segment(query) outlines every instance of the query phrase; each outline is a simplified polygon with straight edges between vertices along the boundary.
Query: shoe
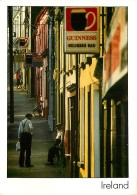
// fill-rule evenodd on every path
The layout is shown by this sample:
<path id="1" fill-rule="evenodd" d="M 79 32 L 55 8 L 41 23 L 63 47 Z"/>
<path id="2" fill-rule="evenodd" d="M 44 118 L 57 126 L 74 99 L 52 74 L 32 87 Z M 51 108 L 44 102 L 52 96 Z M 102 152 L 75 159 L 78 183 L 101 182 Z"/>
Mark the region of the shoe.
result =
<path id="1" fill-rule="evenodd" d="M 24 165 L 20 165 L 20 167 L 24 167 Z"/>
<path id="2" fill-rule="evenodd" d="M 46 162 L 48 163 L 45 163 L 45 165 L 49 166 L 54 165 L 54 164 L 50 162 Z"/>
<path id="3" fill-rule="evenodd" d="M 26 167 L 34 167 L 34 165 L 33 165 L 29 164 L 31 165 L 26 165 Z"/>

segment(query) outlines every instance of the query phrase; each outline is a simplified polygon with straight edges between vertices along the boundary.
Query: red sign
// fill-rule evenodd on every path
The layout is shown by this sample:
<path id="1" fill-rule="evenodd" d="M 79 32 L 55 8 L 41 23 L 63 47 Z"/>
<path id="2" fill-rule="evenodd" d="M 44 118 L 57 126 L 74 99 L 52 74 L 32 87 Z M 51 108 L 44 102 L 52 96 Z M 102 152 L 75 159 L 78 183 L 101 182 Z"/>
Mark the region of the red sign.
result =
<path id="1" fill-rule="evenodd" d="M 97 31 L 97 8 L 66 8 L 66 31 Z"/>
<path id="2" fill-rule="evenodd" d="M 28 47 L 28 38 L 26 37 L 20 37 L 19 40 L 19 47 L 26 48 Z"/>
<path id="3" fill-rule="evenodd" d="M 120 63 L 120 25 L 119 25 L 116 30 L 112 38 L 111 46 L 112 58 L 112 66 L 111 64 L 112 68 L 112 73 L 117 69 L 120 64 L 119 61 Z"/>
<path id="4" fill-rule="evenodd" d="M 65 10 L 65 47 L 64 49 L 65 53 L 99 53 L 99 8 L 95 7 L 66 7 Z"/>
<path id="5" fill-rule="evenodd" d="M 111 76 L 113 74 L 120 64 L 120 26 L 118 26 L 116 30 L 117 31 L 115 31 L 107 51 L 106 52 L 106 58 L 105 62 L 106 72 L 106 83 L 107 83 Z"/>
<path id="6" fill-rule="evenodd" d="M 111 22 L 111 27 L 109 35 L 106 40 L 105 47 L 104 59 L 103 76 L 102 95 L 104 97 L 106 95 L 110 88 L 111 88 L 118 82 L 128 73 L 128 69 L 127 64 L 128 66 L 128 59 L 127 61 L 128 53 L 127 55 L 128 50 L 127 47 L 128 43 L 127 26 L 127 15 L 126 8 L 122 7 L 116 10 L 116 12 L 118 14 L 114 14 L 112 17 Z"/>

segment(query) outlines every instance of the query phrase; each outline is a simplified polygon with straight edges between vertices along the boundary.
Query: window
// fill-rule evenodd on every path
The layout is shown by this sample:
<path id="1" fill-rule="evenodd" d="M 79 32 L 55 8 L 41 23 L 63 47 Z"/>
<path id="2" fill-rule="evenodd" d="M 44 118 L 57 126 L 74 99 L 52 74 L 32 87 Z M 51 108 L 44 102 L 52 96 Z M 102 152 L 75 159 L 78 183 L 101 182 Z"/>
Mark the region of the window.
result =
<path id="1" fill-rule="evenodd" d="M 85 90 L 84 88 L 81 98 L 81 162 L 84 162 L 85 160 Z"/>
<path id="2" fill-rule="evenodd" d="M 60 97 L 61 103 L 60 101 L 61 109 L 61 124 L 63 124 L 63 118 L 64 114 L 63 109 L 64 111 L 63 106 L 63 101 L 64 103 L 63 97 L 63 93 L 61 93 L 61 99 Z"/>

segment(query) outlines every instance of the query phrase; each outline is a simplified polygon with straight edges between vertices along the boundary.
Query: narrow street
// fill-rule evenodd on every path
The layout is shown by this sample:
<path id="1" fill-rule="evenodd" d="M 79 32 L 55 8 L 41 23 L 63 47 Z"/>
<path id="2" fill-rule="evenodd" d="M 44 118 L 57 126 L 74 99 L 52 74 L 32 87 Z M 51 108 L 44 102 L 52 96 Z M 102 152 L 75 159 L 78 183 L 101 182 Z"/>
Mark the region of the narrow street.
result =
<path id="1" fill-rule="evenodd" d="M 8 6 L 8 64 L 8 83 L 10 87 L 8 94 L 8 147 L 7 151 L 8 155 L 7 164 L 8 168 L 7 173 L 10 178 L 14 177 L 45 178 L 125 178 L 129 177 L 129 156 L 128 99 L 128 7 L 92 7 L 42 6 Z M 34 168 L 20 168 L 18 164 L 19 154 L 16 150 L 19 122 L 24 118 L 27 113 L 33 114 L 33 109 L 38 103 L 42 112 L 42 117 L 33 117 L 32 121 L 34 128 L 34 132 L 32 146 L 31 162 Z M 48 167 L 44 165 L 47 161 L 48 152 L 55 142 L 56 139 L 56 146 L 52 152 L 56 152 L 55 165 Z M 15 85 L 22 86 L 22 89 L 16 89 Z M 58 147 L 62 158 L 58 158 Z M 23 140 L 27 141 L 27 138 Z"/>
<path id="2" fill-rule="evenodd" d="M 14 116 L 15 116 L 13 125 L 8 122 L 8 138 L 7 145 L 8 143 L 7 154 L 7 162 L 8 160 L 7 169 L 7 177 L 10 178 L 64 178 L 64 169 L 61 165 L 57 164 L 53 166 L 47 166 L 43 165 L 45 164 L 47 160 L 48 150 L 53 144 L 55 140 L 56 133 L 51 132 L 47 122 L 43 117 L 39 118 L 33 117 L 32 121 L 34 128 L 34 133 L 32 141 L 31 160 L 34 167 L 30 168 L 20 168 L 18 162 L 19 154 L 20 153 L 16 151 L 16 146 L 15 146 L 18 139 L 17 137 L 17 133 L 19 122 L 23 119 L 25 114 L 28 113 L 32 113 L 32 108 L 36 105 L 35 100 L 34 98 L 30 98 L 27 94 L 27 92 L 22 89 L 18 89 L 18 91 L 14 86 Z"/>

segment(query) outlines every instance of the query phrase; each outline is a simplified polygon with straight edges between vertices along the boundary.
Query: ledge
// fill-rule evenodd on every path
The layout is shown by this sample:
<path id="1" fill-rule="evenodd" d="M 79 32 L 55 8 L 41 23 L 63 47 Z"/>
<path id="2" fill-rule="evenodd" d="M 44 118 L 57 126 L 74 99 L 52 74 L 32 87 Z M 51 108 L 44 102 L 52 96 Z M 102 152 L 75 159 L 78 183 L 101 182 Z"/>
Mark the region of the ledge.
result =
<path id="1" fill-rule="evenodd" d="M 86 57 L 84 61 L 85 64 L 87 64 L 91 65 L 92 61 L 92 58 L 90 57 Z"/>
<path id="2" fill-rule="evenodd" d="M 77 166 L 80 168 L 83 168 L 84 170 L 84 162 L 77 162 Z"/>
<path id="3" fill-rule="evenodd" d="M 46 58 L 48 55 L 48 51 L 49 53 L 48 48 L 47 48 L 41 53 L 43 54 L 41 54 L 43 58 Z"/>
<path id="4" fill-rule="evenodd" d="M 75 91 L 76 89 L 76 84 L 74 83 L 72 84 L 68 86 L 67 85 L 67 90 L 71 93 Z"/>
<path id="5" fill-rule="evenodd" d="M 81 63 L 79 66 L 79 68 L 85 69 L 85 64 L 86 63 L 82 62 Z"/>
<path id="6" fill-rule="evenodd" d="M 68 71 L 64 73 L 67 74 L 65 75 L 69 76 L 69 72 Z"/>
<path id="7" fill-rule="evenodd" d="M 69 71 L 70 74 L 73 74 L 73 70 L 71 68 Z"/>
<path id="8" fill-rule="evenodd" d="M 97 62 L 94 72 L 94 77 L 98 78 L 96 79 L 101 79 L 103 70 L 103 57 L 99 57 L 97 61 Z"/>
<path id="9" fill-rule="evenodd" d="M 76 65 L 73 65 L 72 70 L 75 70 L 76 69 Z"/>
<path id="10" fill-rule="evenodd" d="M 70 158 L 71 155 L 69 154 L 65 154 L 65 158 Z"/>

